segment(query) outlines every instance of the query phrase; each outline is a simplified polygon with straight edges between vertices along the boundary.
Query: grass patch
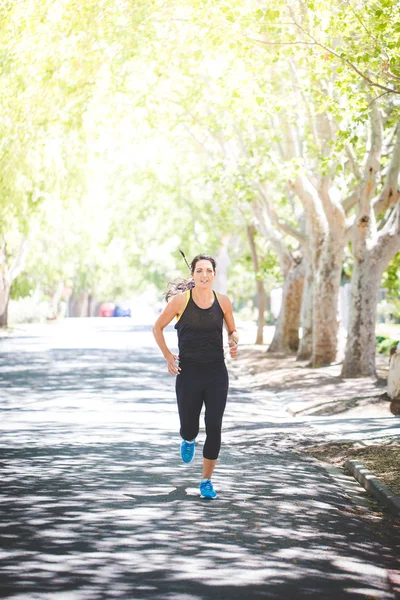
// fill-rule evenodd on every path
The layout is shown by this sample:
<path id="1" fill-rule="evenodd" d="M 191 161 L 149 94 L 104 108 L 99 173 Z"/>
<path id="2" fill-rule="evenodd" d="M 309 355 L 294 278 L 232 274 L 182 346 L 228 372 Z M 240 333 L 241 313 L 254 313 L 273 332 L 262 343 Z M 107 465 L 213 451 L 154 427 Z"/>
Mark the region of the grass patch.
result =
<path id="1" fill-rule="evenodd" d="M 400 496 L 400 442 L 391 440 L 385 443 L 374 444 L 346 443 L 335 443 L 305 448 L 303 451 L 320 460 L 334 465 L 340 467 L 344 467 L 346 460 L 353 459 L 357 459 L 386 485 L 391 489 L 394 494 Z"/>

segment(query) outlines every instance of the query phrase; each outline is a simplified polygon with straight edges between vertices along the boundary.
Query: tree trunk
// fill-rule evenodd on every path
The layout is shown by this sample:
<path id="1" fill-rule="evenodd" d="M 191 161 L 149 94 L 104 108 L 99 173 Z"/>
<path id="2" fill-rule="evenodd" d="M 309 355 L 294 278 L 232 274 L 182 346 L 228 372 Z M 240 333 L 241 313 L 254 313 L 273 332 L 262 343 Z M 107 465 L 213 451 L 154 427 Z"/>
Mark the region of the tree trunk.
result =
<path id="1" fill-rule="evenodd" d="M 0 291 L 0 328 L 8 328 L 8 312 L 10 292 L 10 286 L 5 286 L 5 288 Z"/>
<path id="2" fill-rule="evenodd" d="M 8 327 L 8 310 L 11 286 L 13 281 L 21 272 L 23 268 L 24 268 L 28 245 L 26 238 L 21 236 L 19 244 L 16 249 L 16 252 L 9 254 L 7 248 L 7 242 L 4 234 L 0 250 L 0 327 Z"/>
<path id="3" fill-rule="evenodd" d="M 304 282 L 304 265 L 302 259 L 298 262 L 294 262 L 292 268 L 286 278 L 284 283 L 282 297 L 282 304 L 281 309 L 276 326 L 273 339 L 267 351 L 272 352 L 293 353 L 298 351 L 299 345 L 299 332 L 301 305 Z"/>
<path id="4" fill-rule="evenodd" d="M 376 312 L 380 285 L 383 272 L 390 260 L 400 250 L 400 205 L 396 205 L 384 228 L 379 233 L 373 246 L 369 239 L 369 246 L 364 248 L 364 252 L 355 254 L 354 267 L 351 284 L 349 323 L 345 357 L 342 372 L 342 377 L 358 377 L 367 376 L 376 377 L 375 363 L 376 345 L 375 329 L 376 325 Z"/>
<path id="5" fill-rule="evenodd" d="M 81 304 L 79 317 L 82 318 L 86 317 L 88 313 L 88 294 L 87 292 L 83 292 L 80 297 L 81 299 Z"/>
<path id="6" fill-rule="evenodd" d="M 264 343 L 264 331 L 265 319 L 266 297 L 265 290 L 263 281 L 257 279 L 257 290 L 258 310 L 257 327 L 256 344 L 260 344 L 260 345 Z"/>
<path id="7" fill-rule="evenodd" d="M 338 302 L 344 244 L 343 231 L 333 229 L 327 237 L 320 257 L 317 276 L 315 284 L 313 312 L 314 317 L 312 367 L 327 365 L 335 361 L 337 352 L 338 320 Z"/>
<path id="8" fill-rule="evenodd" d="M 57 319 L 59 315 L 59 311 L 60 303 L 62 295 L 64 288 L 64 283 L 62 280 L 58 285 L 56 291 L 52 294 L 51 305 L 51 310 L 52 312 L 50 318 L 51 320 L 55 320 Z"/>
<path id="9" fill-rule="evenodd" d="M 91 317 L 92 315 L 92 305 L 93 297 L 91 293 L 89 293 L 88 296 L 87 313 L 87 317 Z"/>
<path id="10" fill-rule="evenodd" d="M 258 310 L 257 325 L 256 344 L 263 344 L 263 336 L 265 316 L 266 297 L 265 293 L 264 282 L 258 278 L 259 264 L 256 246 L 255 243 L 255 238 L 256 228 L 252 225 L 248 225 L 247 228 L 248 239 L 251 252 L 254 272 L 255 273 L 257 294 L 257 304 Z"/>
<path id="11" fill-rule="evenodd" d="M 354 269 L 351 284 L 351 290 L 349 324 L 345 356 L 342 372 L 342 377 L 360 377 L 365 376 L 376 377 L 375 363 L 376 343 L 375 332 L 378 295 L 382 274 L 389 261 L 400 248 L 400 203 L 396 204 L 380 229 L 376 222 L 374 206 L 372 198 L 377 186 L 377 174 L 381 171 L 382 121 L 378 107 L 373 102 L 371 112 L 371 142 L 368 158 L 366 162 L 353 232 Z M 399 162 L 400 128 L 398 128 L 396 145 L 392 155 L 384 187 L 393 195 L 393 186 L 397 183 L 400 166 Z M 400 196 L 396 193 L 396 200 Z"/>
<path id="12" fill-rule="evenodd" d="M 345 378 L 366 377 L 376 377 L 375 363 L 376 341 L 375 334 L 376 312 L 381 273 L 376 264 L 372 264 L 368 254 L 362 262 L 355 261 L 351 284 L 349 323 L 345 355 L 341 376 Z"/>
<path id="13" fill-rule="evenodd" d="M 400 401 L 400 344 L 398 344 L 390 358 L 388 380 L 388 395 L 392 401 Z"/>
<path id="14" fill-rule="evenodd" d="M 85 292 L 83 292 L 78 295 L 72 295 L 70 299 L 71 304 L 70 305 L 70 312 L 69 317 L 79 318 L 86 317 L 88 313 L 88 294 Z"/>
<path id="15" fill-rule="evenodd" d="M 371 260 L 372 254 L 371 248 L 377 243 L 377 236 L 375 216 L 371 203 L 377 184 L 377 175 L 380 170 L 380 164 L 383 133 L 381 116 L 377 105 L 373 102 L 370 115 L 371 135 L 370 146 L 360 187 L 356 216 L 352 234 L 352 249 L 354 256 L 354 265 L 351 283 L 349 321 L 344 361 L 341 376 L 350 378 L 370 376 L 376 378 L 375 363 L 375 328 L 378 287 L 380 283 L 380 274 L 376 260 Z"/>
<path id="16" fill-rule="evenodd" d="M 297 355 L 297 360 L 311 360 L 313 343 L 313 307 L 314 285 L 314 276 L 311 261 L 308 259 L 305 266 L 305 274 L 303 292 L 300 323 L 302 328 L 302 334 Z"/>
<path id="17" fill-rule="evenodd" d="M 312 342 L 311 363 L 313 367 L 327 365 L 335 361 L 337 350 L 337 339 L 338 325 L 337 312 L 343 251 L 345 240 L 345 217 L 343 209 L 332 196 L 330 190 L 330 180 L 322 176 L 317 188 L 306 176 L 300 176 L 293 182 L 292 188 L 303 204 L 307 218 L 308 252 L 314 275 L 314 281 L 312 305 Z M 311 332 L 306 330 L 306 338 L 298 356 L 305 357 L 309 352 L 310 337 Z"/>

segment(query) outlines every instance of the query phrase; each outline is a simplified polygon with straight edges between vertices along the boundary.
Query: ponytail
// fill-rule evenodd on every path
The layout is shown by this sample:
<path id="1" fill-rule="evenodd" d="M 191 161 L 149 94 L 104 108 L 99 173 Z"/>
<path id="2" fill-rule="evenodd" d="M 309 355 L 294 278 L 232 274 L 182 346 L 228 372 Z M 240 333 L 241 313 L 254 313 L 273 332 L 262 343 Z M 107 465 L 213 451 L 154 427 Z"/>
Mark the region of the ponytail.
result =
<path id="1" fill-rule="evenodd" d="M 178 278 L 173 281 L 168 283 L 167 291 L 165 297 L 167 303 L 171 297 L 180 293 L 186 292 L 188 290 L 192 289 L 195 285 L 193 278 L 187 279 L 182 278 Z"/>

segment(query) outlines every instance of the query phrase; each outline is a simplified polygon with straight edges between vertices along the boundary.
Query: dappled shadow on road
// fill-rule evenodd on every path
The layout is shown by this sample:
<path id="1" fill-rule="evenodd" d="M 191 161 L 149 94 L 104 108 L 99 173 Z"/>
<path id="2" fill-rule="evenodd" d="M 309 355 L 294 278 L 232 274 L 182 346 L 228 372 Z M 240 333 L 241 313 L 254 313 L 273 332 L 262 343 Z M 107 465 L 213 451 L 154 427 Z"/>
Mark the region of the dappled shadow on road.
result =
<path id="1" fill-rule="evenodd" d="M 131 389 L 138 384 L 139 376 L 142 389 L 148 389 L 149 381 L 154 385 L 159 381 L 161 387 L 165 377 L 165 371 L 161 367 L 161 362 L 156 351 L 151 349 L 141 350 L 139 354 L 136 350 L 122 352 L 118 350 L 91 348 L 87 349 L 62 349 L 52 350 L 44 355 L 30 356 L 28 363 L 21 363 L 21 357 L 16 353 L 3 356 L 0 365 L 2 375 L 0 383 L 0 388 L 7 389 L 11 386 L 18 386 L 21 393 L 43 392 L 55 390 L 60 391 L 76 391 L 85 392 L 88 388 L 95 393 L 99 390 Z"/>
<path id="2" fill-rule="evenodd" d="M 294 446 L 299 426 L 292 421 L 276 419 L 280 402 L 273 397 L 252 395 L 240 388 L 232 388 L 227 408 L 223 448 L 214 480 L 219 495 L 215 501 L 200 500 L 198 490 L 204 429 L 200 432 L 197 456 L 190 466 L 179 461 L 179 441 L 173 379 L 166 374 L 164 361 L 149 347 L 139 351 L 89 350 L 56 349 L 50 375 L 38 364 L 26 374 L 20 360 L 3 357 L 6 399 L 2 405 L 0 461 L 1 478 L 0 513 L 1 548 L 0 591 L 3 596 L 27 600 L 47 598 L 98 599 L 103 598 L 197 600 L 259 598 L 394 598 L 386 577 L 386 568 L 395 568 L 394 549 L 395 539 L 386 530 L 381 539 L 359 516 L 336 483 L 312 461 L 295 453 Z"/>
<path id="3" fill-rule="evenodd" d="M 199 499 L 197 485 L 200 461 L 198 456 L 192 466 L 178 463 L 178 443 L 165 436 L 158 439 L 129 443 L 42 446 L 1 448 L 2 464 L 2 567 L 1 571 L 2 591 L 10 595 L 42 593 L 54 594 L 63 590 L 75 590 L 74 598 L 124 597 L 129 598 L 228 598 L 309 597 L 340 598 L 391 597 L 384 569 L 395 565 L 391 550 L 377 542 L 329 477 L 310 462 L 294 458 L 289 451 L 267 451 L 258 443 L 233 444 L 225 448 L 215 481 L 220 496 L 214 502 Z"/>

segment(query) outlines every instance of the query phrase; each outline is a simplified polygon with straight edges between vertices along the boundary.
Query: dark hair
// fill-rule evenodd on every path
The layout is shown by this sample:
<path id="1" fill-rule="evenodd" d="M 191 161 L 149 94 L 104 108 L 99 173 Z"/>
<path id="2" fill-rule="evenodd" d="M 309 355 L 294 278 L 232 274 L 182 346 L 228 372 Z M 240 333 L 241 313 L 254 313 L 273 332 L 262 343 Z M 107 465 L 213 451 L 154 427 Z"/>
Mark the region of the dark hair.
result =
<path id="1" fill-rule="evenodd" d="M 204 254 L 200 254 L 196 256 L 195 256 L 192 261 L 190 267 L 191 265 L 191 272 L 193 273 L 195 268 L 198 261 L 203 260 L 208 260 L 212 264 L 214 272 L 216 269 L 216 263 L 214 258 L 209 255 Z"/>
<path id="2" fill-rule="evenodd" d="M 193 288 L 195 285 L 193 278 L 192 277 L 188 279 L 178 278 L 173 281 L 168 283 L 167 291 L 165 296 L 166 302 L 173 296 L 186 291 Z M 208 255 L 204 254 L 199 254 L 193 258 L 190 265 L 191 273 L 193 273 L 195 269 L 197 262 L 201 260 L 207 260 L 211 262 L 214 272 L 216 269 L 216 262 L 214 258 Z"/>

